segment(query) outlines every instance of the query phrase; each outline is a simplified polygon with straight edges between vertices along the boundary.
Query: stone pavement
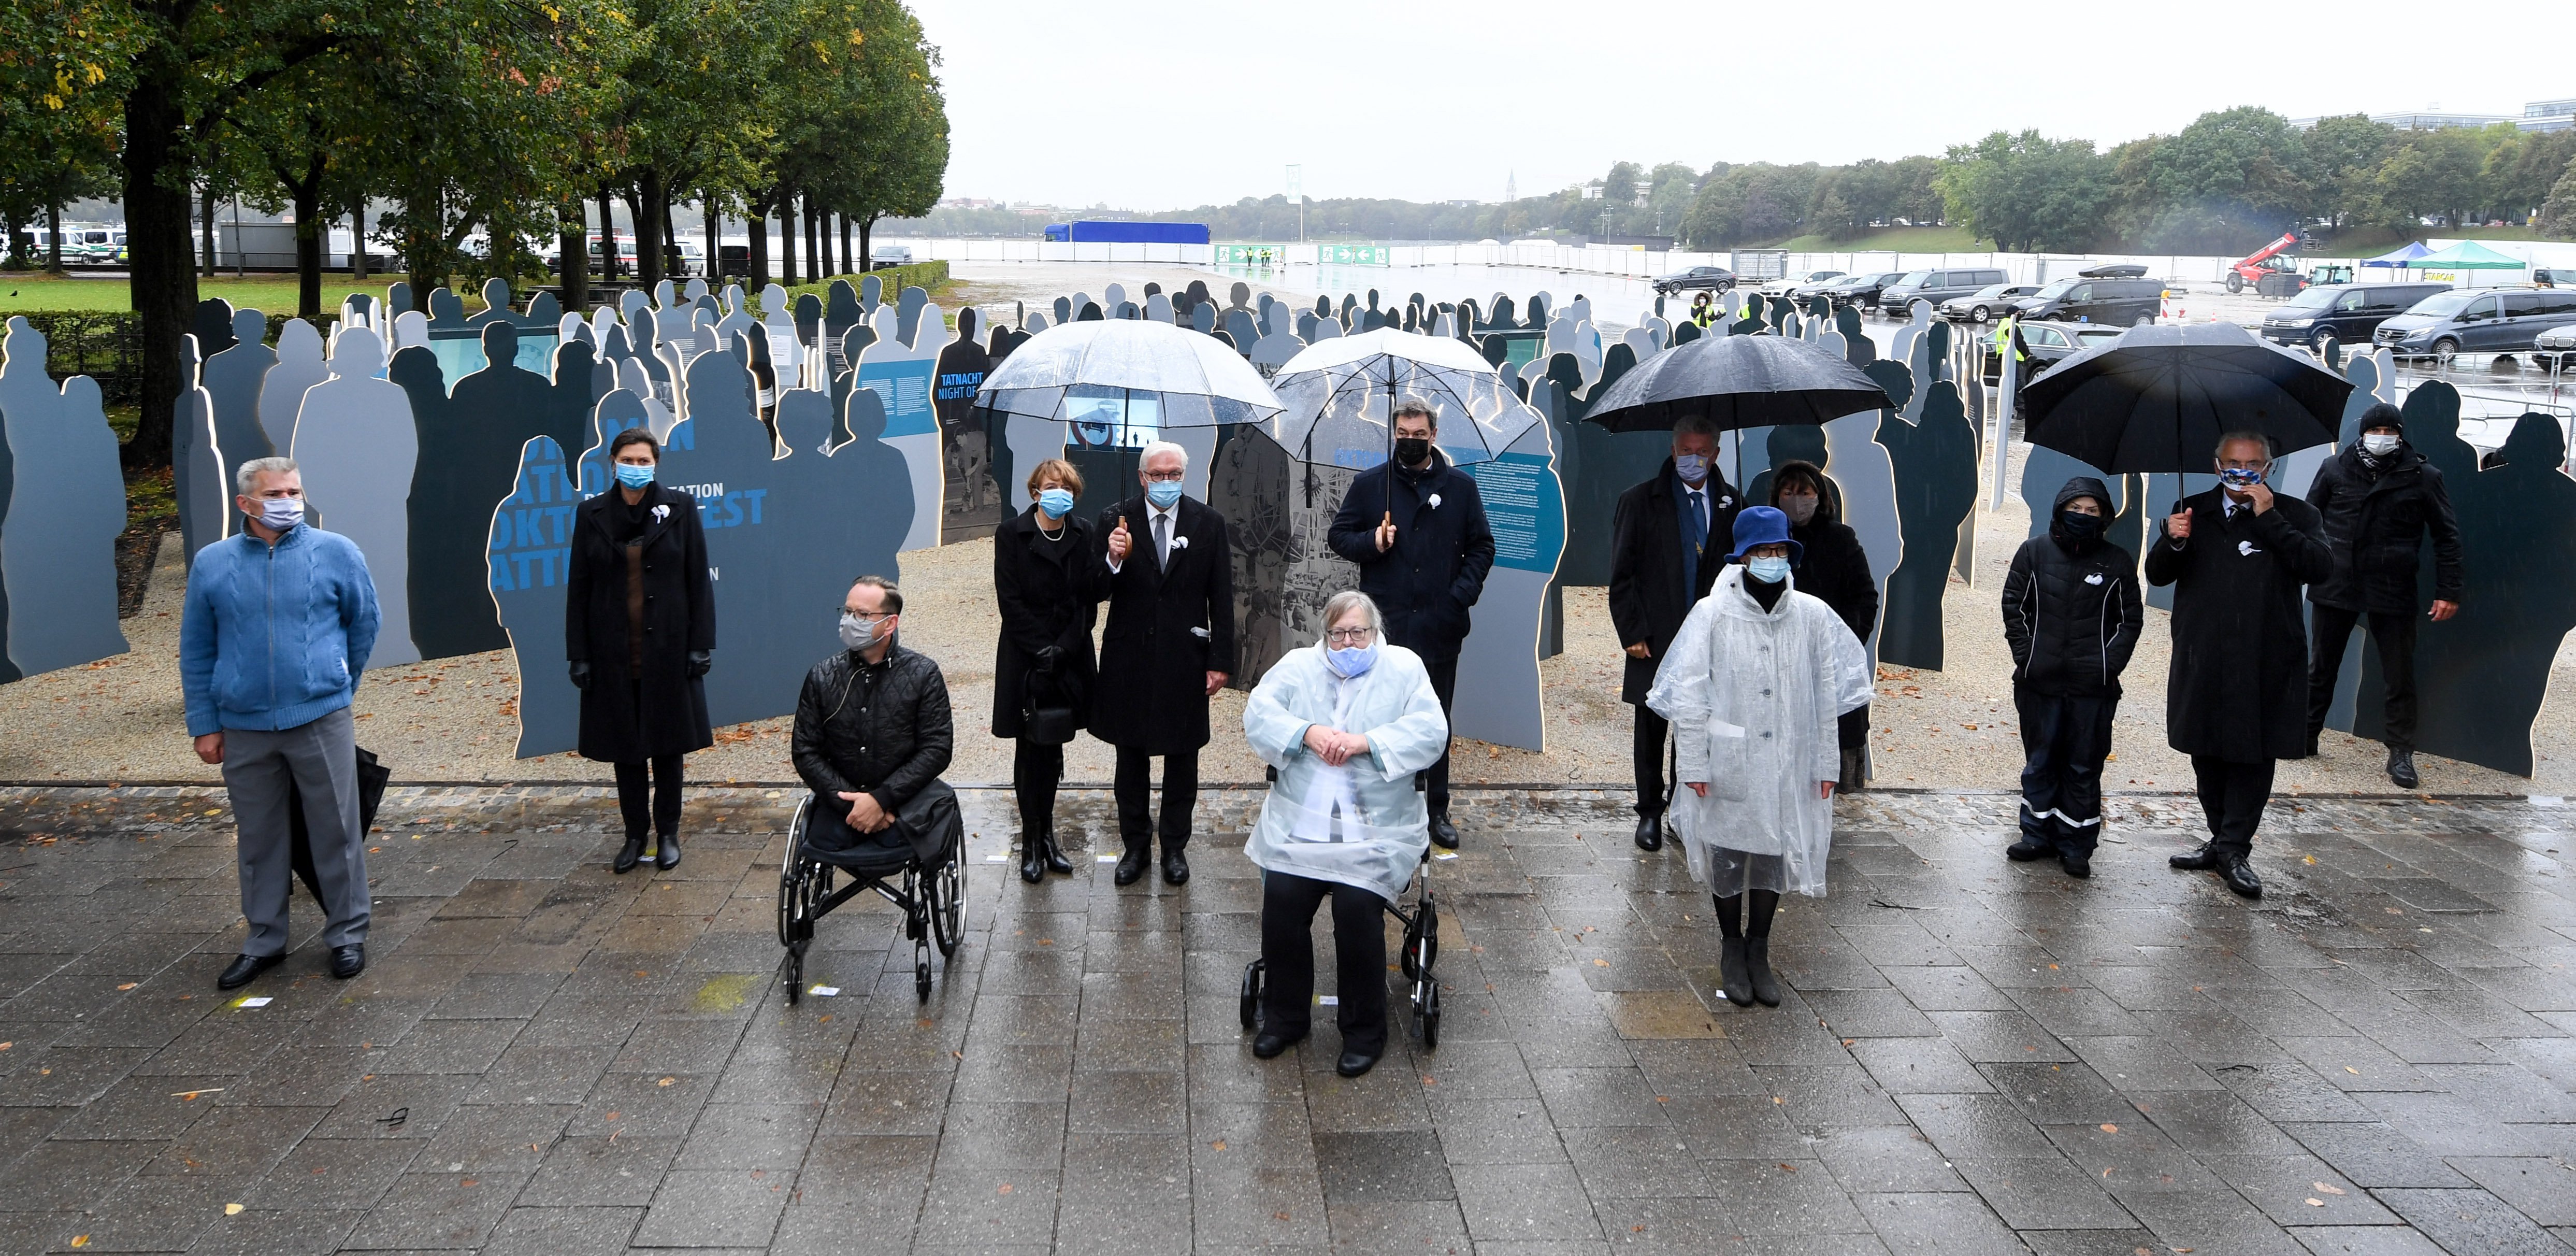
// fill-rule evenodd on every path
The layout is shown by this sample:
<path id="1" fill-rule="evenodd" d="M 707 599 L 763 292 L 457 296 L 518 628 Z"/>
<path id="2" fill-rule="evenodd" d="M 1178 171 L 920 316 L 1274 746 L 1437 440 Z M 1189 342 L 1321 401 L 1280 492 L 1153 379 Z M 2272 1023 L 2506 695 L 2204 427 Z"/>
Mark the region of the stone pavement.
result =
<path id="1" fill-rule="evenodd" d="M 704 791 L 692 800 L 686 860 L 672 873 L 609 874 L 614 803 L 584 789 L 394 790 L 371 842 L 377 916 L 368 973 L 346 984 L 324 976 L 310 901 L 296 901 L 300 952 L 235 999 L 211 984 L 241 938 L 222 795 L 172 789 L 0 791 L 0 1253 L 480 1250 L 569 1256 L 644 1248 L 843 1252 L 1604 1252 L 2559 1253 L 2576 1233 L 2576 812 L 2518 801 L 2295 800 L 2275 804 L 2256 861 L 2273 894 L 2256 906 L 2161 864 L 2197 823 L 2188 798 L 2122 796 L 2094 881 L 2004 861 L 2009 795 L 1875 794 L 1842 801 L 1829 899 L 1787 904 L 1774 943 L 1792 994 L 1781 1009 L 1732 1009 L 1712 990 L 1717 944 L 1679 855 L 1635 852 L 1611 798 L 1578 793 L 1465 794 L 1466 852 L 1431 867 L 1444 918 L 1442 1043 L 1402 1045 L 1364 1080 L 1337 1079 L 1328 1015 L 1300 1055 L 1257 1063 L 1236 1023 L 1236 983 L 1257 946 L 1257 885 L 1231 837 L 1201 841 L 1190 886 L 1112 888 L 1101 864 L 1028 888 L 1004 862 L 1003 798 L 970 795 L 969 939 L 921 1006 L 891 912 L 854 904 L 824 921 L 806 979 L 841 990 L 789 1009 L 776 979 L 775 882 L 787 798 L 768 790 Z M 1203 809 L 1210 828 L 1239 827 L 1257 792 L 1223 791 Z M 1104 799 L 1071 798 L 1069 827 L 1102 845 Z"/>

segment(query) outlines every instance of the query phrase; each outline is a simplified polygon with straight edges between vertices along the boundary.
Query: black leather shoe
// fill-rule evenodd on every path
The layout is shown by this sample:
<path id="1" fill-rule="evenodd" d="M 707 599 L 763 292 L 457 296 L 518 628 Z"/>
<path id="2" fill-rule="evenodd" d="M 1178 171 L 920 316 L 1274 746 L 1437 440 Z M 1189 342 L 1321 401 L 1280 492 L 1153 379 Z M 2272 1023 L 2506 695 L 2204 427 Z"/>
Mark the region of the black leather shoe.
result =
<path id="1" fill-rule="evenodd" d="M 676 834 L 664 834 L 657 839 L 658 846 L 657 865 L 660 869 L 667 870 L 677 867 L 681 860 L 682 852 Z"/>
<path id="2" fill-rule="evenodd" d="M 1454 850 L 1458 848 L 1460 843 L 1459 833 L 1445 812 L 1435 812 L 1429 818 L 1429 833 L 1431 842 L 1443 848 Z"/>
<path id="3" fill-rule="evenodd" d="M 1073 864 L 1064 854 L 1049 822 L 1042 831 L 1040 848 L 1046 870 L 1063 875 L 1069 875 L 1073 870 Z"/>
<path id="4" fill-rule="evenodd" d="M 1744 941 L 1747 977 L 1754 1000 L 1767 1007 L 1778 1007 L 1781 1001 L 1780 990 L 1768 961 L 1768 936 L 1758 937 L 1747 937 Z"/>
<path id="5" fill-rule="evenodd" d="M 2220 877 L 2230 890 L 2244 898 L 2258 900 L 2262 897 L 2263 889 L 2259 879 L 2244 855 L 2233 855 L 2226 858 L 2219 866 Z"/>
<path id="6" fill-rule="evenodd" d="M 2170 856 L 2168 862 L 2170 867 L 2179 870 L 2213 870 L 2220 867 L 2220 862 L 2210 843 L 2204 843 L 2190 852 Z"/>
<path id="7" fill-rule="evenodd" d="M 1379 1060 L 1379 1055 L 1346 1049 L 1340 1056 L 1336 1065 L 1336 1073 L 1345 1078 L 1357 1078 L 1369 1072 Z"/>
<path id="8" fill-rule="evenodd" d="M 231 990 L 246 985 L 262 973 L 282 963 L 283 955 L 257 956 L 241 954 L 219 975 L 217 984 L 220 990 Z"/>
<path id="9" fill-rule="evenodd" d="M 1149 860 L 1149 848 L 1141 846 L 1129 846 L 1119 857 L 1114 870 L 1114 883 L 1118 886 L 1127 886 L 1139 880 L 1143 875 Z"/>
<path id="10" fill-rule="evenodd" d="M 1185 885 L 1190 877 L 1190 870 L 1184 855 L 1180 850 L 1167 850 L 1161 861 L 1162 877 L 1165 883 L 1175 887 Z"/>
<path id="11" fill-rule="evenodd" d="M 355 977 L 364 971 L 366 962 L 363 944 L 351 944 L 331 949 L 330 974 L 335 978 L 345 980 Z"/>
<path id="12" fill-rule="evenodd" d="M 2068 876 L 2080 879 L 2088 879 L 2091 874 L 2089 856 L 2080 854 L 2066 853 L 2060 857 L 2061 866 Z"/>
<path id="13" fill-rule="evenodd" d="M 1658 851 L 1663 847 L 1662 818 L 1657 815 L 1644 815 L 1639 817 L 1634 836 L 1634 842 L 1639 849 L 1650 852 Z"/>
<path id="14" fill-rule="evenodd" d="M 1746 962 L 1746 940 L 1741 938 L 1722 939 L 1721 948 L 1721 988 L 1726 998 L 1736 1006 L 1752 1006 L 1753 998 Z"/>
<path id="15" fill-rule="evenodd" d="M 1274 1059 L 1291 1048 L 1304 1038 L 1304 1034 L 1291 1035 L 1265 1032 L 1255 1035 L 1252 1049 L 1257 1059 Z"/>
<path id="16" fill-rule="evenodd" d="M 2009 860 L 2016 862 L 2029 862 L 2036 861 L 2056 853 L 2053 846 L 2032 841 L 2025 838 L 2014 843 L 2007 847 L 2005 852 Z"/>
<path id="17" fill-rule="evenodd" d="M 1043 881 L 1046 870 L 1046 861 L 1042 845 L 1042 836 L 1037 832 L 1024 829 L 1021 838 L 1021 853 L 1019 873 L 1025 883 L 1034 885 Z"/>
<path id="18" fill-rule="evenodd" d="M 612 864 L 613 871 L 618 874 L 624 874 L 634 869 L 641 863 L 645 840 L 640 836 L 627 838 Z"/>
<path id="19" fill-rule="evenodd" d="M 2420 778 L 2414 764 L 2411 750 L 2391 747 L 2388 752 L 2386 771 L 2392 782 L 2402 788 L 2411 790 L 2420 787 Z"/>

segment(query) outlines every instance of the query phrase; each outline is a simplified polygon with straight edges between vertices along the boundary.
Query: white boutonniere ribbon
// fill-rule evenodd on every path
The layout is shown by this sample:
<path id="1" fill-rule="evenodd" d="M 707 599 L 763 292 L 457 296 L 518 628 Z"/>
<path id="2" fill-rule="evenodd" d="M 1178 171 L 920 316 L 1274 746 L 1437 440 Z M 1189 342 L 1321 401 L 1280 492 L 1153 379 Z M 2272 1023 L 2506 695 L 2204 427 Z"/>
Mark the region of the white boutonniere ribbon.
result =
<path id="1" fill-rule="evenodd" d="M 1189 539 L 1185 534 L 1171 538 L 1170 547 L 1175 550 L 1181 550 L 1189 547 Z"/>
<path id="2" fill-rule="evenodd" d="M 1439 508 L 1442 503 L 1442 498 L 1439 494 L 1435 493 L 1428 498 L 1428 503 L 1431 508 L 1435 510 Z"/>
<path id="3" fill-rule="evenodd" d="M 651 513 L 656 520 L 668 519 L 670 511 L 669 504 L 662 504 L 654 507 Z"/>

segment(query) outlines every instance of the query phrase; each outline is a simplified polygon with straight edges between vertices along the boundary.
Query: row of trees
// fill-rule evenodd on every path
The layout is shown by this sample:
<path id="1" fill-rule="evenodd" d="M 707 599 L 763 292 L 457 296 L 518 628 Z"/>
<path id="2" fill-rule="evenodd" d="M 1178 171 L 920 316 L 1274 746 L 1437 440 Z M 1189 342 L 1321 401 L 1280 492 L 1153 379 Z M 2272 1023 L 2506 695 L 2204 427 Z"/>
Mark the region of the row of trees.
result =
<path id="1" fill-rule="evenodd" d="M 661 279 L 675 204 L 704 208 L 710 259 L 721 214 L 747 218 L 754 275 L 771 275 L 769 218 L 779 219 L 779 272 L 794 279 L 801 233 L 809 279 L 848 263 L 853 224 L 862 256 L 878 219 L 924 213 L 937 201 L 949 149 L 936 52 L 900 0 L 255 0 L 18 0 L 0 7 L 0 225 L 10 230 L 83 194 L 115 195 L 126 210 L 133 304 L 142 325 L 143 412 L 129 460 L 166 460 L 171 408 L 183 385 L 179 346 L 198 298 L 192 217 L 211 227 L 215 202 L 236 195 L 270 210 L 291 209 L 297 232 L 300 314 L 320 314 L 320 270 L 331 223 L 355 217 L 366 239 L 399 253 L 415 289 L 493 274 L 526 280 L 545 271 L 524 240 L 556 238 L 566 306 L 586 305 L 592 205 L 605 235 L 622 200 L 636 231 L 635 271 L 647 285 Z"/>

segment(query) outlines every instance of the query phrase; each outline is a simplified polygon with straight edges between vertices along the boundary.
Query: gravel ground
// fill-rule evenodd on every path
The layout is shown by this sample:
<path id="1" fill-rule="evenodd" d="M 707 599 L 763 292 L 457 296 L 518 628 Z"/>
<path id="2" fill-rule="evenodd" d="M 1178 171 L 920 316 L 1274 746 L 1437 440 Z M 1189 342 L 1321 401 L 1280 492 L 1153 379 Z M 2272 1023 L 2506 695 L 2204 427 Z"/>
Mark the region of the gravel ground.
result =
<path id="1" fill-rule="evenodd" d="M 140 613 L 124 623 L 132 653 L 0 687 L 0 718 L 14 733 L 0 749 L 0 781 L 212 781 L 218 773 L 195 760 L 184 732 L 175 665 L 182 576 L 175 537 L 165 544 Z M 1898 788 L 2013 789 L 2021 757 L 1995 600 L 2027 515 L 2015 491 L 2001 511 L 1981 512 L 1976 584 L 1953 582 L 1945 604 L 1948 670 L 1882 669 L 1872 742 L 1877 784 Z M 361 739 L 405 781 L 607 781 L 607 768 L 564 754 L 514 761 L 516 675 L 507 651 L 372 671 L 357 703 Z M 1468 742 L 1459 745 L 1454 774 L 1461 783 L 1619 786 L 1629 775 L 1630 716 L 1617 699 L 1619 659 L 1601 589 L 1575 589 L 1566 594 L 1566 652 L 1542 666 L 1548 750 L 1538 754 Z M 962 732 L 952 780 L 962 785 L 1008 782 L 1011 747 L 987 735 L 997 615 L 989 583 L 988 540 L 905 554 L 906 644 L 943 662 Z M 2115 790 L 2167 791 L 2190 788 L 2188 761 L 2164 746 L 2161 714 L 2169 644 L 2164 612 L 2149 610 L 2149 630 L 2131 666 L 2107 783 Z M 2555 702 L 2539 720 L 2537 775 L 2528 780 L 2429 756 L 2419 757 L 2425 792 L 2447 794 L 2576 794 L 2576 722 Z M 699 780 L 752 782 L 789 780 L 786 719 L 719 729 L 717 747 L 692 757 L 690 774 Z M 2282 764 L 2278 780 L 2283 793 L 2396 792 L 2381 773 L 2379 747 L 2329 732 L 2321 758 Z M 1215 701 L 1215 742 L 1202 754 L 1202 776 L 1209 783 L 1258 782 L 1263 773 L 1240 736 L 1241 694 L 1229 690 Z M 1110 780 L 1114 758 L 1106 745 L 1082 737 L 1068 751 L 1068 782 L 1099 787 Z M 2576 652 L 2562 650 L 2553 686 L 2576 693 Z"/>

